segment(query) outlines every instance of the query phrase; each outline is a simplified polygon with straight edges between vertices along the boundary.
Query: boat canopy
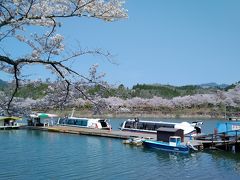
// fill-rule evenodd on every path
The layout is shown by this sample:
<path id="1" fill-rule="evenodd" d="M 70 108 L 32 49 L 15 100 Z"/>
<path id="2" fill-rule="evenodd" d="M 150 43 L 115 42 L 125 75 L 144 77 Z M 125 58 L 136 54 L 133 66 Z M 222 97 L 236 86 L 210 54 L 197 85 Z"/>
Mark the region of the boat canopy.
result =
<path id="1" fill-rule="evenodd" d="M 37 113 L 35 114 L 30 114 L 30 117 L 35 118 L 51 118 L 58 117 L 58 115 L 54 114 L 41 113 Z"/>
<path id="2" fill-rule="evenodd" d="M 16 120 L 14 121 L 19 120 L 22 118 L 18 117 L 0 117 L 0 121 L 5 121 Z"/>

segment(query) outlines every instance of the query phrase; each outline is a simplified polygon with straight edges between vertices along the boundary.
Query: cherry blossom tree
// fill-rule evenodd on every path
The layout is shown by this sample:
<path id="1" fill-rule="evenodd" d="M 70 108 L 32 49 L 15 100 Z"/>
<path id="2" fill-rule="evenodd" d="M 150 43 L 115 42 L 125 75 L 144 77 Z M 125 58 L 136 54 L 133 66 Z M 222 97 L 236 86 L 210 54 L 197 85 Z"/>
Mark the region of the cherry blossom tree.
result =
<path id="1" fill-rule="evenodd" d="M 123 107 L 128 109 L 131 110 L 138 110 L 146 108 L 162 110 L 160 109 L 163 108 L 175 109 L 179 108 L 184 109 L 184 108 L 205 107 L 218 107 L 218 108 L 224 104 L 224 105 L 232 107 L 240 107 L 240 86 L 237 86 L 233 89 L 231 89 L 227 91 L 219 91 L 215 93 L 207 94 L 199 94 L 184 96 L 175 97 L 171 99 L 165 99 L 161 97 L 155 97 L 148 99 L 141 98 L 137 97 L 131 98 L 125 100 L 120 98 L 114 97 L 104 98 L 105 103 L 113 109 L 117 110 Z"/>
<path id="2" fill-rule="evenodd" d="M 127 10 L 123 8 L 124 2 L 120 0 L 0 0 L 0 71 L 7 73 L 12 75 L 15 83 L 15 87 L 13 91 L 12 95 L 8 101 L 7 108 L 9 109 L 12 101 L 18 90 L 21 83 L 21 80 L 26 78 L 22 76 L 22 69 L 28 65 L 38 64 L 45 67 L 64 82 L 65 91 L 63 100 L 66 100 L 69 95 L 70 88 L 73 84 L 71 79 L 78 77 L 92 83 L 98 83 L 89 78 L 84 76 L 79 72 L 75 71 L 66 63 L 80 56 L 88 54 L 95 54 L 103 56 L 108 59 L 111 58 L 111 54 L 100 49 L 91 50 L 85 49 L 70 51 L 65 47 L 64 41 L 64 37 L 58 33 L 58 29 L 62 27 L 61 19 L 69 19 L 74 17 L 81 18 L 83 17 L 100 19 L 106 21 L 113 21 L 128 17 L 127 16 Z M 20 54 L 16 57 L 13 52 L 14 48 L 10 51 L 5 49 L 2 45 L 7 42 L 10 43 L 17 40 L 23 47 L 27 47 L 28 49 L 27 53 Z M 77 86 L 76 89 L 84 96 L 86 96 L 83 90 Z M 39 28 L 39 31 L 33 33 L 30 27 Z"/>

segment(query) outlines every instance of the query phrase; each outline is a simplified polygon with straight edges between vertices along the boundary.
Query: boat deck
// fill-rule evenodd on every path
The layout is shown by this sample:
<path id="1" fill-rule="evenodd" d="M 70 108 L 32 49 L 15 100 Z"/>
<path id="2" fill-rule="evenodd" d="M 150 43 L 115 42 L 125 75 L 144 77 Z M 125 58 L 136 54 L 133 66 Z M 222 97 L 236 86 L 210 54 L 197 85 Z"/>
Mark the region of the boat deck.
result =
<path id="1" fill-rule="evenodd" d="M 17 129 L 21 126 L 0 126 L 0 130 L 6 130 Z"/>

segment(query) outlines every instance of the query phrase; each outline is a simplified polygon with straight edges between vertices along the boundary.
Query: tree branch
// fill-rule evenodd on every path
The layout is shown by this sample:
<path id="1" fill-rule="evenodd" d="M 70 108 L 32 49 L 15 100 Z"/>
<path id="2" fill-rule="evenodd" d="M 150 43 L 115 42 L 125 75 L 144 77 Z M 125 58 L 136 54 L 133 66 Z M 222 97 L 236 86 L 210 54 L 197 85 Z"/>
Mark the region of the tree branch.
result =
<path id="1" fill-rule="evenodd" d="M 14 68 L 14 72 L 15 86 L 14 90 L 9 101 L 8 100 L 7 109 L 7 113 L 10 114 L 10 110 L 9 112 L 11 104 L 13 100 L 13 99 L 15 96 L 18 90 L 19 86 L 19 81 L 18 74 L 17 76 L 18 70 L 17 65 L 14 65 L 13 68 Z"/>

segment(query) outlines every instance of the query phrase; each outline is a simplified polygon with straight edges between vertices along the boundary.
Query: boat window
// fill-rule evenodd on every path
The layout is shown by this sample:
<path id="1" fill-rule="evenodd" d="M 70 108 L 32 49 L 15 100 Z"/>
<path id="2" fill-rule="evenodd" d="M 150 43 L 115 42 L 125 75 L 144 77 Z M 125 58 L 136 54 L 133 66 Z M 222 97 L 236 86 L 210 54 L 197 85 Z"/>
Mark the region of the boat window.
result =
<path id="1" fill-rule="evenodd" d="M 134 128 L 134 122 L 128 121 L 126 121 L 125 126 L 125 128 Z"/>
<path id="2" fill-rule="evenodd" d="M 73 119 L 68 119 L 67 122 L 67 124 L 74 125 L 75 124 L 75 120 Z"/>
<path id="3" fill-rule="evenodd" d="M 181 143 L 181 139 L 179 138 L 177 138 L 176 143 L 179 145 Z"/>
<path id="4" fill-rule="evenodd" d="M 147 124 L 146 125 L 146 130 L 154 130 L 155 128 L 155 124 L 153 123 L 149 123 Z"/>
<path id="5" fill-rule="evenodd" d="M 87 126 L 88 122 L 87 120 L 82 120 L 82 126 Z"/>
<path id="6" fill-rule="evenodd" d="M 162 125 L 157 123 L 155 125 L 155 130 L 157 130 L 157 129 L 162 127 Z"/>
<path id="7" fill-rule="evenodd" d="M 103 120 L 101 121 L 100 121 L 102 128 L 107 127 L 107 123 Z"/>
<path id="8" fill-rule="evenodd" d="M 59 120 L 59 124 L 66 124 L 66 119 L 62 118 L 60 119 Z"/>
<path id="9" fill-rule="evenodd" d="M 174 128 L 175 125 L 171 124 L 169 124 L 165 127 L 170 128 Z"/>
<path id="10" fill-rule="evenodd" d="M 81 120 L 77 120 L 76 123 L 76 125 L 82 126 L 82 121 Z"/>
<path id="11" fill-rule="evenodd" d="M 138 122 L 137 125 L 137 129 L 144 129 L 144 123 L 140 122 Z"/>
<path id="12" fill-rule="evenodd" d="M 176 138 L 170 138 L 170 140 L 168 141 L 176 143 L 177 139 L 176 141 Z"/>
<path id="13" fill-rule="evenodd" d="M 142 129 L 146 130 L 146 127 L 147 123 L 142 123 L 142 127 L 143 125 Z"/>
<path id="14" fill-rule="evenodd" d="M 156 129 L 163 127 L 164 128 L 174 128 L 174 124 L 164 124 L 156 123 Z"/>
<path id="15" fill-rule="evenodd" d="M 76 120 L 76 125 L 81 126 L 87 126 L 87 120 Z"/>

